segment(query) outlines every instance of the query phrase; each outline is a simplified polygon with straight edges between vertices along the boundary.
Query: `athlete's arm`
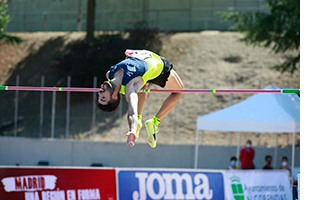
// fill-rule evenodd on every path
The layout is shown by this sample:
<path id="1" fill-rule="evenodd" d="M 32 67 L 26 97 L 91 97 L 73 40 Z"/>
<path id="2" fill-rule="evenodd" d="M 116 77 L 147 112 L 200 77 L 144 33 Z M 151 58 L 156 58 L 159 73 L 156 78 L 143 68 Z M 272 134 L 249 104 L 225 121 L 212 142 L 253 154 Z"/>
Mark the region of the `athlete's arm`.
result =
<path id="1" fill-rule="evenodd" d="M 127 142 L 127 145 L 132 147 L 133 146 L 135 141 L 137 128 L 138 118 L 138 93 L 139 89 L 143 87 L 143 81 L 141 77 L 137 77 L 129 82 L 126 86 L 125 91 L 125 96 L 128 103 L 128 113 L 127 120 L 128 118 L 129 132 L 125 135 L 128 136 Z"/>

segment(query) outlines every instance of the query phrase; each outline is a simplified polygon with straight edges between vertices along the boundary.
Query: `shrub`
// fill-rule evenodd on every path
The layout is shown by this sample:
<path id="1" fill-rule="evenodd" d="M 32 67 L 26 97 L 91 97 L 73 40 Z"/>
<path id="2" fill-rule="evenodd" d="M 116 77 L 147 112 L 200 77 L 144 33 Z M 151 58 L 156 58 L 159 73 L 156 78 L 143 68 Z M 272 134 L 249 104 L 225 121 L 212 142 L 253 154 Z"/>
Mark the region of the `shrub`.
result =
<path id="1" fill-rule="evenodd" d="M 7 14 L 8 8 L 7 0 L 0 0 L 0 35 L 3 35 L 4 34 L 4 30 L 7 25 L 9 22 L 9 15 Z"/>
<path id="2" fill-rule="evenodd" d="M 7 0 L 0 0 L 0 41 L 3 41 L 9 43 L 16 43 L 18 44 L 22 42 L 22 40 L 20 38 L 13 36 L 8 35 L 4 33 L 5 28 L 9 22 L 10 20 L 8 13 L 7 15 L 8 9 L 8 7 Z"/>

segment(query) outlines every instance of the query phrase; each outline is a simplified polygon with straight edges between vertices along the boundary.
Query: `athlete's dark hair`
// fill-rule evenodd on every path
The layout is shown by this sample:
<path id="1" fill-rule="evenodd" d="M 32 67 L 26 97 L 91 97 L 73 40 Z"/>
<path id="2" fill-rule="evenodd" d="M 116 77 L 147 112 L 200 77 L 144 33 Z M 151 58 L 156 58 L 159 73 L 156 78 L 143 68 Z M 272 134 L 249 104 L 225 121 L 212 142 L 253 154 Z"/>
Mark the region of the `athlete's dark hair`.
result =
<path id="1" fill-rule="evenodd" d="M 96 101 L 96 104 L 99 109 L 105 112 L 110 112 L 115 111 L 118 106 L 119 106 L 120 100 L 120 93 L 117 93 L 118 98 L 116 100 L 112 98 L 113 91 L 114 93 L 115 91 L 116 86 L 113 83 L 107 84 L 108 83 L 107 81 L 103 83 L 106 84 L 110 86 L 110 90 L 109 88 L 110 94 L 110 99 L 107 103 L 107 105 L 103 105 L 98 102 L 98 98 Z"/>
<path id="2" fill-rule="evenodd" d="M 268 154 L 265 158 L 265 162 L 268 158 L 273 158 L 269 155 Z"/>
<path id="3" fill-rule="evenodd" d="M 118 106 L 119 106 L 120 100 L 120 95 L 118 92 L 118 96 L 117 100 L 113 99 L 112 100 L 112 96 L 110 99 L 107 104 L 108 105 L 103 105 L 98 102 L 98 98 L 96 101 L 96 104 L 99 109 L 105 112 L 110 112 L 115 111 Z"/>

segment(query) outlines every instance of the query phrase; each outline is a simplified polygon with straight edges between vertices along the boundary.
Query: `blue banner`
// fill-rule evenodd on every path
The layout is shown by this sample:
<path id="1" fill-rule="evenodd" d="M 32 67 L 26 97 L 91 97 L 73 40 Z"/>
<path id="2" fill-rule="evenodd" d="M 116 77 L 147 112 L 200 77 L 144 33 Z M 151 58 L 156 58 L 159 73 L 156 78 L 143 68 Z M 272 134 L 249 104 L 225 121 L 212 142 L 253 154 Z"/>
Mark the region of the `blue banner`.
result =
<path id="1" fill-rule="evenodd" d="M 134 200 L 175 199 L 192 199 L 224 200 L 224 182 L 222 172 L 186 171 L 180 171 L 158 170 L 160 171 L 144 170 L 139 169 L 138 171 L 117 169 L 118 177 L 118 194 L 119 200 L 126 200 L 130 199 Z"/>

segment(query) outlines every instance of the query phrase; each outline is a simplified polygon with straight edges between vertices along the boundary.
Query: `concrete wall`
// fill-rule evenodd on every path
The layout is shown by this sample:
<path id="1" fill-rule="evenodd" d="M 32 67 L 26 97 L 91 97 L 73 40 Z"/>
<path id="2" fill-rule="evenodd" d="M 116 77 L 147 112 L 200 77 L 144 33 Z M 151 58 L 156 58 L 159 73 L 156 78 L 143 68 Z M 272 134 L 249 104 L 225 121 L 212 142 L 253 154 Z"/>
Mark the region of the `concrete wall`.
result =
<path id="1" fill-rule="evenodd" d="M 155 149 L 150 148 L 147 144 L 143 144 L 137 143 L 134 148 L 130 148 L 124 143 L 114 143 L 57 139 L 38 139 L 24 138 L 0 137 L 0 165 L 14 165 L 17 163 L 20 165 L 36 165 L 40 161 L 48 161 L 51 166 L 89 166 L 93 163 L 101 163 L 105 166 L 110 167 L 151 167 L 184 168 L 194 168 L 194 163 L 195 145 L 174 145 L 158 144 Z M 213 169 L 225 169 L 229 164 L 230 157 L 236 155 L 236 147 L 214 146 L 201 146 L 199 149 L 199 161 L 198 168 Z M 274 148 L 254 147 L 256 153 L 254 163 L 257 169 L 261 169 L 265 164 L 264 158 L 267 154 L 274 155 Z M 288 156 L 290 166 L 292 150 L 290 146 L 285 148 L 278 148 L 277 168 L 281 167 L 281 160 L 282 156 Z M 295 155 L 295 166 L 299 166 L 300 160 L 300 152 L 298 146 Z"/>
<path id="2" fill-rule="evenodd" d="M 227 30 L 230 24 L 220 22 L 220 17 L 215 13 L 218 11 L 250 11 L 262 9 L 263 0 L 168 0 L 96 0 L 95 25 L 95 29 L 104 31 L 111 30 L 121 30 L 131 27 L 136 21 L 146 20 L 153 26 L 159 27 L 164 30 L 183 31 L 220 30 Z M 8 0 L 9 9 L 9 13 L 11 17 L 11 22 L 7 27 L 6 31 L 10 32 L 31 31 L 77 31 L 77 24 L 79 5 L 80 1 L 81 21 L 82 30 L 86 31 L 87 0 L 50 0 L 51 1 L 34 0 L 18 1 Z"/>

